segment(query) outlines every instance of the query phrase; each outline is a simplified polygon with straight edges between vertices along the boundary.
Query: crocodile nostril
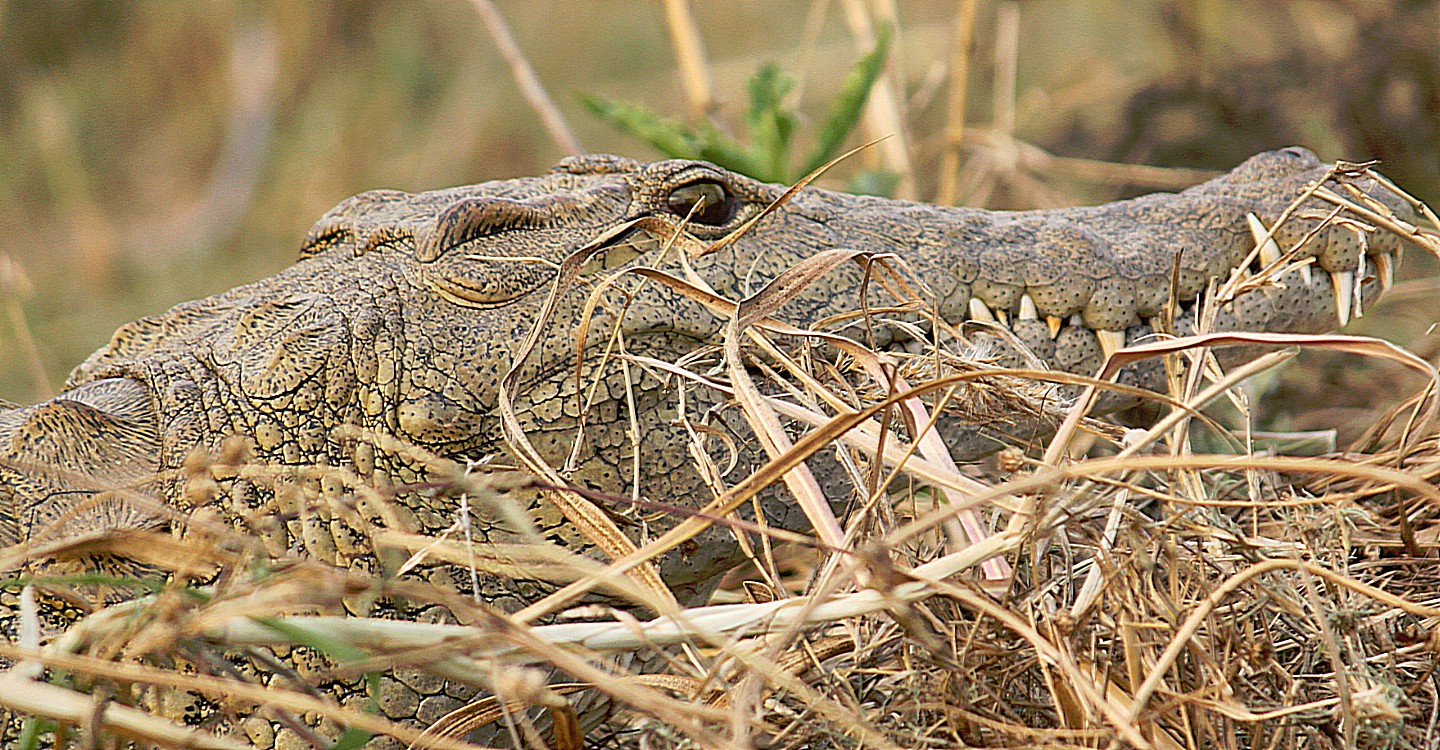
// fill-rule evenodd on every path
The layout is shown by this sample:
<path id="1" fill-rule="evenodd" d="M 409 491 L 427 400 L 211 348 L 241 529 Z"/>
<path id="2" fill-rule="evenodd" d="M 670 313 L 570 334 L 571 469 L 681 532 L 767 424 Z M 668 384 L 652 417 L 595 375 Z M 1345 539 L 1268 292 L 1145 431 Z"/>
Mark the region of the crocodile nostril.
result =
<path id="1" fill-rule="evenodd" d="M 1312 151 L 1306 148 L 1297 146 L 1292 146 L 1281 149 L 1280 153 L 1296 158 L 1307 164 L 1318 162 L 1318 156 Z"/>

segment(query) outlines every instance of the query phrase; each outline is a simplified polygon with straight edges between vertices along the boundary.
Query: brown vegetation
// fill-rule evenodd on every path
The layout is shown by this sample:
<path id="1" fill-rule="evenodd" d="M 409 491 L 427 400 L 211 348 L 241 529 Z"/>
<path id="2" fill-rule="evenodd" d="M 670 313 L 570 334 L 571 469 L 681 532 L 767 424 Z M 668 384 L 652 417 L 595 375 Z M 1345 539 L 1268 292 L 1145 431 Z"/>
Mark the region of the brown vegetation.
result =
<path id="1" fill-rule="evenodd" d="M 199 497 L 217 475 L 247 474 L 319 513 L 306 482 L 341 481 L 354 505 L 322 509 L 369 529 L 362 545 L 408 563 L 543 569 L 575 583 L 516 615 L 501 615 L 448 589 L 280 554 L 205 518 L 171 514 L 182 534 L 98 533 L 35 549 L 0 551 L 6 570 L 32 559 L 111 553 L 169 573 L 169 583 L 88 615 L 40 652 L 30 631 L 0 646 L 0 656 L 23 660 L 0 680 L 0 704 L 59 722 L 76 746 L 133 737 L 163 747 L 242 747 L 128 707 L 186 691 L 283 721 L 344 725 L 428 747 L 459 747 L 464 728 L 495 719 L 526 742 L 575 747 L 570 686 L 546 683 L 553 668 L 627 707 L 592 743 L 631 747 L 882 747 L 1427 748 L 1439 746 L 1440 586 L 1440 445 L 1436 441 L 1432 282 L 1406 281 L 1363 325 L 1395 336 L 1417 354 L 1375 340 L 1331 335 L 1270 340 L 1306 350 L 1279 380 L 1267 372 L 1295 354 L 1284 348 L 1208 387 L 1198 349 L 1177 346 L 1170 418 L 1145 433 L 1083 420 L 1083 395 L 1056 436 L 962 471 L 924 447 L 930 414 L 949 408 L 979 419 L 1035 408 L 1045 392 L 1020 373 L 995 373 L 950 339 L 893 362 L 850 349 L 848 370 L 798 360 L 786 380 L 820 386 L 808 396 L 857 409 L 871 421 L 811 415 L 747 390 L 744 361 L 776 362 L 763 342 L 794 337 L 748 320 L 734 324 L 727 361 L 737 400 L 762 435 L 776 416 L 812 427 L 800 440 L 778 435 L 773 463 L 722 496 L 733 506 L 785 476 L 797 456 L 842 445 L 857 465 L 854 513 L 836 520 L 792 472 L 787 485 L 814 515 L 817 537 L 797 539 L 730 522 L 753 550 L 753 570 L 740 571 L 712 607 L 677 612 L 666 592 L 553 547 L 509 549 L 481 559 L 456 537 L 422 538 L 372 518 L 393 488 L 363 486 L 334 469 L 254 466 L 239 452 L 195 458 L 186 477 Z M 109 309 L 123 319 L 153 302 L 134 298 L 160 266 L 247 273 L 282 262 L 308 222 L 344 194 L 381 184 L 422 187 L 532 170 L 555 155 L 517 96 L 477 103 L 473 92 L 511 86 L 501 72 L 484 80 L 469 56 L 487 34 L 463 2 L 420 15 L 374 6 L 323 17 L 308 4 L 278 2 L 261 10 L 77 4 L 55 19 L 28 18 L 10 6 L 0 28 L 30 41 L 23 67 L 8 66 L 6 140 L 26 144 L 2 181 L 12 267 L 0 276 L 9 303 L 20 298 L 22 275 L 58 293 L 9 305 L 1 382 L 43 384 L 58 363 L 79 358 L 58 339 L 90 336 L 56 311 Z M 1342 114 L 1352 102 L 1280 95 L 1323 54 L 1339 73 L 1383 69 L 1371 56 L 1408 53 L 1367 40 L 1437 19 L 1434 4 L 1417 3 L 1406 19 L 1346 15 L 1351 4 L 1302 3 L 1232 42 L 1290 72 L 1271 96 L 1226 78 L 1222 40 L 1247 3 L 1152 4 L 1134 21 L 1154 58 L 1210 50 L 1194 61 L 1126 73 L 1138 51 L 1040 61 L 1086 43 L 1059 36 L 1042 54 L 1024 24 L 1125 36 L 1073 6 L 962 2 L 904 7 L 890 100 L 909 165 L 902 188 L 926 194 L 946 178 L 913 165 L 952 163 L 972 201 L 1032 206 L 1183 182 L 1190 174 L 1110 163 L 1115 154 L 1178 159 L 1179 143 L 1209 139 L 1216 158 L 1182 165 L 1203 170 L 1230 165 L 1234 139 L 1183 113 L 1234 94 L 1265 113 L 1266 133 L 1363 156 L 1387 126 L 1419 156 L 1386 172 L 1414 171 L 1424 199 L 1427 128 L 1408 119 L 1434 95 L 1435 72 L 1416 62 L 1371 113 L 1389 126 Z M 312 678 L 381 679 L 398 667 L 432 671 L 501 694 L 423 731 L 286 680 L 261 686 L 265 645 L 314 649 L 330 657 Z M 633 39 L 643 51 L 612 52 L 608 64 L 640 66 L 642 91 L 669 86 L 664 29 L 684 38 L 686 15 L 613 20 L 613 4 L 578 12 L 586 39 Z M 162 73 L 109 126 L 131 134 L 134 154 L 97 147 L 108 102 L 88 100 L 106 69 L 161 69 L 188 60 L 192 104 L 171 108 Z M 865 30 L 821 15 L 787 33 L 705 12 L 698 23 L 715 50 L 741 48 L 726 31 L 790 43 L 784 54 L 810 60 Z M 347 601 L 377 597 L 441 605 L 466 626 L 421 626 L 340 618 Z M 498 505 L 515 472 L 481 473 L 435 459 L 436 488 Z M 583 64 L 546 45 L 537 22 L 506 6 L 541 80 L 553 86 Z M 582 593 L 601 587 L 633 604 L 582 622 L 550 622 Z M 162 105 L 179 122 L 231 111 L 230 121 L 141 137 Z M 695 69 L 721 84 L 740 63 L 706 66 L 689 59 L 688 100 L 707 110 Z M 135 586 L 134 580 L 45 580 L 39 590 L 63 602 L 70 587 Z M 970 545 L 955 525 L 961 507 L 1000 532 Z M 159 296 L 215 290 L 227 280 L 159 282 Z M 951 77 L 934 60 L 969 60 L 971 95 Z M 613 654 L 653 654 L 643 675 L 620 669 Z M 958 35 L 976 48 L 916 62 Z M 270 72 L 249 95 L 238 82 L 258 66 Z M 642 555 L 725 513 L 719 506 Z M 1304 456 L 1271 453 L 1307 440 L 1321 445 Z M 598 126 L 575 123 L 586 143 L 606 142 Z M 379 53 L 420 39 L 427 55 Z M 40 664 L 66 680 L 28 681 Z M 5 602 L 39 624 L 28 605 L 9 593 Z M 52 274 L 46 257 L 86 273 Z M 983 400 L 956 386 L 979 381 Z M 540 707 L 551 730 L 529 724 Z"/>

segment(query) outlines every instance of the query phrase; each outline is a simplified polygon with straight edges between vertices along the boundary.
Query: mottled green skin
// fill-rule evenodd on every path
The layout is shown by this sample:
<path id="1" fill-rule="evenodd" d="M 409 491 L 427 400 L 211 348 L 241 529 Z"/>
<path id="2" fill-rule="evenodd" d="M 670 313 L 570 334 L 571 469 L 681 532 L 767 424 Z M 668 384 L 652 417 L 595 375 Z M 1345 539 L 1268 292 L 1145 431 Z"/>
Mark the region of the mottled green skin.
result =
<path id="1" fill-rule="evenodd" d="M 547 175 L 416 194 L 379 190 L 353 197 L 326 214 L 307 238 L 300 262 L 272 277 L 129 324 L 72 373 L 61 396 L 34 406 L 0 412 L 0 543 L 6 546 L 108 525 L 147 525 L 148 517 L 104 507 L 72 516 L 67 512 L 99 489 L 137 487 L 186 508 L 174 481 L 149 481 L 156 471 L 178 468 L 197 447 L 215 449 L 230 435 L 253 438 L 256 461 L 283 465 L 330 464 L 397 485 L 425 478 L 413 461 L 337 435 L 334 428 L 350 424 L 460 460 L 505 454 L 496 409 L 498 383 L 536 320 L 555 266 L 506 258 L 540 258 L 556 264 L 610 227 L 646 215 L 678 228 L 665 200 L 674 188 L 703 178 L 726 184 L 740 208 L 724 227 L 690 226 L 698 239 L 717 239 L 751 218 L 783 191 L 698 162 L 643 163 L 610 156 L 569 159 Z M 1253 212 L 1269 223 L 1323 168 L 1308 152 L 1289 150 L 1256 156 L 1226 176 L 1185 191 L 1088 208 L 1008 214 L 807 190 L 725 250 L 693 261 L 696 272 L 721 294 L 739 299 L 817 250 L 840 248 L 896 254 L 929 283 L 946 318 L 964 319 L 971 294 L 1010 316 L 1013 330 L 1055 368 L 1092 374 L 1103 358 L 1093 329 L 1123 331 L 1129 341 L 1151 333 L 1146 321 L 1166 305 L 1173 253 L 1183 249 L 1179 299 L 1192 300 L 1210 278 L 1225 276 L 1253 245 L 1244 214 Z M 515 407 L 530 439 L 554 466 L 569 454 L 580 407 L 574 393 L 575 329 L 588 284 L 566 293 L 522 378 Z M 674 389 L 632 367 L 637 418 L 644 438 L 641 497 L 698 508 L 710 496 L 693 472 L 675 416 Z M 624 382 L 614 364 L 601 374 L 592 355 L 584 375 L 602 380 L 572 484 L 618 495 L 628 495 L 632 450 Z M 671 360 L 720 339 L 721 320 L 653 284 L 632 299 L 620 322 L 629 352 Z M 1319 332 L 1337 325 L 1329 275 L 1317 272 L 1312 286 L 1290 276 L 1285 287 L 1248 295 L 1220 319 L 1222 329 Z M 701 598 L 738 555 L 729 535 L 718 531 L 660 562 L 660 573 L 682 593 Z M 318 533 L 299 519 L 257 531 L 276 550 L 294 549 L 337 564 L 371 566 L 366 549 L 332 524 Z M 845 266 L 783 309 L 781 317 L 801 323 L 860 307 L 860 267 Z M 454 498 L 399 494 L 396 510 L 422 531 L 439 532 L 456 518 Z M 428 721 L 459 697 L 423 705 L 446 687 L 392 683 L 395 718 Z M 661 262 L 658 243 L 637 238 L 627 247 L 612 248 L 591 266 L 656 265 L 676 271 L 673 251 Z M 591 552 L 591 545 L 547 503 L 530 501 L 541 532 L 572 549 Z M 480 593 L 496 605 L 513 610 L 552 587 L 485 578 Z M 1361 245 L 1337 234 L 1316 244 L 1321 269 L 1356 270 Z M 242 482 L 225 483 L 216 510 L 234 520 L 269 495 Z M 676 522 L 629 507 L 610 507 L 623 529 L 637 540 Z M 613 292 L 592 321 L 589 352 L 603 348 L 622 298 Z M 480 541 L 512 539 L 501 522 L 478 511 Z M 804 522 L 792 507 L 772 501 L 770 522 L 799 529 Z M 1022 292 L 1032 296 L 1041 318 L 1018 321 Z M 1375 236 L 1368 253 L 1394 253 L 1395 237 Z M 1071 320 L 1053 341 L 1046 330 L 1047 314 Z M 1155 385 L 1153 368 L 1128 374 L 1133 382 Z M 252 727 L 260 744 L 292 742 Z M 1361 289 L 1367 301 L 1380 291 L 1373 277 Z M 957 455 L 976 452 L 968 439 L 955 441 Z M 1399 208 L 1404 203 L 1377 187 L 1376 197 Z M 317 492 L 339 494 L 341 487 L 320 483 Z"/>

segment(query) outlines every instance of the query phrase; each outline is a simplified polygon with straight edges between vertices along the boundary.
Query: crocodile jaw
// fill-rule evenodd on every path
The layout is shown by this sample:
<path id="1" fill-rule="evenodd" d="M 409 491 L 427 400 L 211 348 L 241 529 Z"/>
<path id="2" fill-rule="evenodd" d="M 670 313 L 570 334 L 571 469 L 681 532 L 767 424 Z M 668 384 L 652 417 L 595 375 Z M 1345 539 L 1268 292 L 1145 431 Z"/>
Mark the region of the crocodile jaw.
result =
<path id="1" fill-rule="evenodd" d="M 685 275 L 664 239 L 682 229 L 705 242 L 734 233 L 785 191 L 701 163 L 676 161 L 645 164 L 615 157 L 585 157 L 565 162 L 549 175 L 418 194 L 379 190 L 347 200 L 318 223 L 305 244 L 304 261 L 274 277 L 123 329 L 114 342 L 75 372 L 70 386 L 106 377 L 147 377 L 211 346 L 218 359 L 193 377 L 219 401 L 253 405 L 272 396 L 294 400 L 289 384 L 321 385 L 335 419 L 401 435 L 448 454 L 494 450 L 496 382 L 510 367 L 516 344 L 529 335 L 557 271 L 572 254 L 627 222 L 649 217 L 655 226 L 608 245 L 581 268 L 555 310 L 526 382 L 541 382 L 572 366 L 589 290 L 611 270 L 664 263 L 675 276 Z M 1311 200 L 1277 226 L 1292 200 L 1328 172 L 1308 151 L 1288 150 L 1256 156 L 1227 175 L 1185 191 L 1086 208 L 1004 213 L 859 197 L 807 189 L 718 252 L 688 260 L 694 274 L 722 297 L 740 300 L 820 249 L 843 248 L 897 256 L 931 286 L 939 313 L 951 322 L 1001 322 L 1055 368 L 1092 375 L 1115 348 L 1155 333 L 1157 316 L 1172 315 L 1178 334 L 1193 330 L 1195 304 L 1209 284 L 1265 273 L 1274 281 L 1238 295 L 1215 313 L 1214 329 L 1318 333 L 1362 313 L 1388 285 L 1398 258 L 1398 237 L 1342 210 L 1323 230 L 1315 227 L 1332 206 Z M 652 283 L 633 296 L 614 291 L 593 310 L 586 347 L 604 346 L 612 326 L 652 342 L 656 354 L 679 353 L 718 339 L 719 317 Z M 782 317 L 803 323 L 861 308 L 862 271 L 844 267 L 785 306 Z M 714 227 L 687 220 L 672 209 L 674 190 L 699 180 L 722 184 L 738 208 Z M 1362 199 L 1410 220 L 1409 205 L 1382 186 L 1356 178 Z M 187 408 L 184 395 L 156 394 L 166 420 Z M 319 448 L 305 446 L 283 455 L 277 457 L 304 461 Z M 167 465 L 183 458 L 183 440 L 166 440 L 177 446 Z M 377 352 L 371 341 L 380 334 L 394 345 Z M 236 429 L 256 421 L 236 413 Z M 1276 262 L 1301 264 L 1279 275 Z M 294 324 L 274 322 L 283 312 Z"/>

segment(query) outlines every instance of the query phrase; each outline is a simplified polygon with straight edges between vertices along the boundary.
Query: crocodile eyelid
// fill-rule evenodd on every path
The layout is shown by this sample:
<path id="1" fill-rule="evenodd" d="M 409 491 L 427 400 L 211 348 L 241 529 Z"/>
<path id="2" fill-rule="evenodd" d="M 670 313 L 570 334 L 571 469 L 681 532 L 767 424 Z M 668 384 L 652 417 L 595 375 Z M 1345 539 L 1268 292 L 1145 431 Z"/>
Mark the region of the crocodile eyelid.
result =
<path id="1" fill-rule="evenodd" d="M 467 198 L 451 205 L 438 215 L 431 228 L 420 237 L 416 247 L 417 259 L 423 262 L 434 262 L 450 249 L 466 242 L 502 231 L 527 227 L 541 222 L 545 216 L 536 207 L 517 201 L 495 198 Z"/>
<path id="2" fill-rule="evenodd" d="M 332 224 L 321 224 L 312 229 L 301 245 L 298 257 L 302 259 L 312 257 L 353 239 L 354 235 L 353 228 L 346 222 L 337 222 Z"/>

